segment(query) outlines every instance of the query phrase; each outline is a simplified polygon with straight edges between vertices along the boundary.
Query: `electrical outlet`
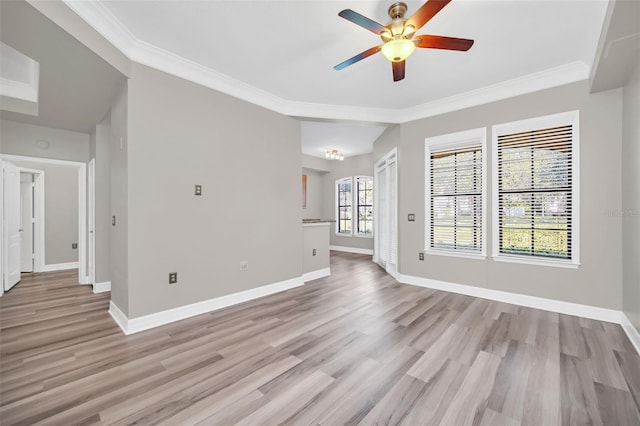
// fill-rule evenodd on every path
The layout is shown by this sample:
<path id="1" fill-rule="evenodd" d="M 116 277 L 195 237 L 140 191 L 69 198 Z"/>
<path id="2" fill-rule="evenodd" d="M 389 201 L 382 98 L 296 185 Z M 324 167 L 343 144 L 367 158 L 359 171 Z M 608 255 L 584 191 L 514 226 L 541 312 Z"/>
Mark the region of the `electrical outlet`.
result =
<path id="1" fill-rule="evenodd" d="M 420 261 L 424 261 L 424 254 L 423 252 L 419 252 L 419 259 Z"/>
<path id="2" fill-rule="evenodd" d="M 169 284 L 173 284 L 177 283 L 177 272 L 173 272 L 169 273 Z"/>
<path id="3" fill-rule="evenodd" d="M 197 196 L 201 196 L 202 194 L 202 186 L 200 185 L 195 185 L 195 195 Z"/>
<path id="4" fill-rule="evenodd" d="M 77 249 L 78 245 L 77 243 L 72 243 L 72 249 Z"/>
<path id="5" fill-rule="evenodd" d="M 316 256 L 317 252 L 315 248 L 312 250 L 312 256 Z"/>
<path id="6" fill-rule="evenodd" d="M 408 221 L 415 221 L 415 214 L 408 214 Z"/>
<path id="7" fill-rule="evenodd" d="M 112 216 L 112 226 L 115 226 L 116 224 L 116 216 L 114 216 L 116 215 Z"/>
<path id="8" fill-rule="evenodd" d="M 249 268 L 249 262 L 247 261 L 241 261 L 240 264 L 240 271 L 247 271 Z"/>

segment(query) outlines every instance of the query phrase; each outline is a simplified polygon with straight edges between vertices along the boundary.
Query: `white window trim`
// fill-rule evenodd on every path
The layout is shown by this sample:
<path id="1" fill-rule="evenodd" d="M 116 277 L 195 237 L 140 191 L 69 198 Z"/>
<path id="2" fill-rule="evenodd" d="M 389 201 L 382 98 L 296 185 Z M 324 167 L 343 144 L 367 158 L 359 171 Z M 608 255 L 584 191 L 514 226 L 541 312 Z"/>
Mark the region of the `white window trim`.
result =
<path id="1" fill-rule="evenodd" d="M 430 255 L 439 255 L 475 259 L 486 259 L 487 254 L 486 250 L 487 242 L 486 234 L 487 196 L 487 153 L 486 149 L 487 129 L 484 127 L 427 138 L 425 140 L 425 228 L 424 253 Z M 481 144 L 482 154 L 482 205 L 481 228 L 482 242 L 480 252 L 476 253 L 472 252 L 458 251 L 434 248 L 430 247 L 431 221 L 431 217 L 430 200 L 431 196 L 430 179 L 430 161 L 432 152 L 450 149 L 461 148 Z"/>
<path id="2" fill-rule="evenodd" d="M 567 112 L 500 124 L 492 126 L 492 227 L 493 231 L 492 240 L 492 256 L 494 261 L 569 268 L 578 268 L 580 264 L 580 184 L 579 123 L 579 110 Z M 567 260 L 559 259 L 544 259 L 526 256 L 499 253 L 499 223 L 498 200 L 498 135 L 516 133 L 532 130 L 537 130 L 549 127 L 553 127 L 572 124 L 572 223 L 571 242 L 572 258 Z"/>
<path id="3" fill-rule="evenodd" d="M 353 197 L 352 218 L 352 224 L 353 236 L 361 238 L 373 238 L 373 227 L 371 234 L 368 234 L 357 232 L 358 226 L 358 216 L 359 212 L 357 212 L 358 204 L 358 196 L 357 183 L 359 178 L 366 178 L 370 179 L 373 185 L 374 180 L 373 176 L 360 175 L 353 177 L 352 192 Z M 372 209 L 374 209 L 373 200 L 373 191 L 372 194 Z"/>
<path id="4" fill-rule="evenodd" d="M 335 216 L 336 220 L 335 233 L 336 236 L 349 237 L 353 236 L 353 216 L 354 212 L 353 199 L 354 188 L 353 181 L 353 177 L 344 177 L 336 180 L 334 185 L 335 197 Z M 350 232 L 339 232 L 340 220 L 339 199 L 339 195 L 338 186 L 342 183 L 351 182 L 351 220 L 352 224 Z"/>

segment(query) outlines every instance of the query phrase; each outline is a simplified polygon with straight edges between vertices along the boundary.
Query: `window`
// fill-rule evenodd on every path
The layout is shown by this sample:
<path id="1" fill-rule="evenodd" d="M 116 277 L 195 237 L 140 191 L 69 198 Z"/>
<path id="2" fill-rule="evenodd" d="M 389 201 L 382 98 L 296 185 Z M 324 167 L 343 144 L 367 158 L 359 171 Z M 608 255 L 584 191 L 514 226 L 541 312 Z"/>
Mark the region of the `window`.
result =
<path id="1" fill-rule="evenodd" d="M 484 213 L 485 171 L 484 149 L 486 138 L 486 130 L 482 128 L 430 138 L 426 140 L 426 228 L 425 250 L 434 254 L 446 254 L 475 257 L 484 255 Z"/>
<path id="2" fill-rule="evenodd" d="M 336 182 L 337 205 L 336 232 L 337 234 L 348 235 L 352 235 L 352 181 L 351 176 L 347 178 L 341 179 Z"/>
<path id="3" fill-rule="evenodd" d="M 359 176 L 355 178 L 356 186 L 357 214 L 356 220 L 357 220 L 356 230 L 358 235 L 367 236 L 372 236 L 373 228 L 373 178 L 368 176 Z"/>
<path id="4" fill-rule="evenodd" d="M 368 176 L 356 176 L 355 178 L 347 177 L 336 181 L 336 234 L 346 236 L 354 235 L 371 237 L 373 234 L 373 178 Z"/>
<path id="5" fill-rule="evenodd" d="M 494 149 L 494 256 L 498 260 L 544 263 L 554 265 L 578 265 L 577 223 L 578 191 L 578 111 L 567 113 L 493 126 Z"/>

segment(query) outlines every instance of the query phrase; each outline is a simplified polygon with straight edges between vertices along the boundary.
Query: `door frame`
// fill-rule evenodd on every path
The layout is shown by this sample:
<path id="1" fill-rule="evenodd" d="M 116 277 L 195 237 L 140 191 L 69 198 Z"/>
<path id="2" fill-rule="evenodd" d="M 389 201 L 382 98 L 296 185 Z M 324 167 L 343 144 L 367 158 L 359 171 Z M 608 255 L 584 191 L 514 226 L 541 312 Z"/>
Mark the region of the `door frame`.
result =
<path id="1" fill-rule="evenodd" d="M 41 170 L 19 167 L 18 168 L 20 172 L 28 173 L 34 175 L 34 217 L 35 221 L 34 234 L 34 259 L 33 272 L 43 272 L 44 268 L 45 250 L 45 229 L 46 224 L 45 219 L 45 172 Z"/>
<path id="2" fill-rule="evenodd" d="M 380 233 L 379 212 L 382 209 L 386 210 L 383 215 L 389 221 L 388 225 L 387 246 L 387 259 L 384 265 L 386 272 L 397 279 L 399 274 L 399 257 L 398 234 L 398 207 L 399 201 L 398 186 L 398 158 L 397 147 L 395 147 L 374 164 L 374 249 L 373 261 L 380 264 L 380 259 L 378 258 Z M 379 196 L 378 189 L 380 185 L 378 181 L 378 170 L 382 167 L 387 167 L 387 172 L 385 175 L 385 188 L 387 192 L 385 199 L 388 200 L 386 207 L 378 204 Z M 393 180 L 389 172 L 388 164 L 391 159 L 395 165 L 395 172 Z M 391 248 L 394 244 L 396 248 L 395 259 L 395 263 L 389 261 L 392 253 Z M 393 204 L 389 195 L 392 191 L 391 182 L 395 183 L 393 190 L 395 190 L 395 202 Z M 395 236 L 395 240 L 391 239 Z"/>
<path id="3" fill-rule="evenodd" d="M 88 162 L 87 173 L 87 245 L 87 274 L 88 284 L 94 285 L 96 281 L 95 278 L 95 205 L 95 169 L 96 161 L 94 157 Z"/>
<path id="4" fill-rule="evenodd" d="M 0 160 L 11 162 L 27 162 L 39 164 L 49 164 L 73 167 L 77 168 L 78 184 L 78 278 L 79 284 L 89 284 L 89 278 L 87 275 L 87 188 L 87 164 L 83 162 L 75 161 L 51 159 L 7 154 L 0 154 Z M 4 234 L 2 238 L 8 238 Z M 41 260 L 44 262 L 44 255 Z"/>

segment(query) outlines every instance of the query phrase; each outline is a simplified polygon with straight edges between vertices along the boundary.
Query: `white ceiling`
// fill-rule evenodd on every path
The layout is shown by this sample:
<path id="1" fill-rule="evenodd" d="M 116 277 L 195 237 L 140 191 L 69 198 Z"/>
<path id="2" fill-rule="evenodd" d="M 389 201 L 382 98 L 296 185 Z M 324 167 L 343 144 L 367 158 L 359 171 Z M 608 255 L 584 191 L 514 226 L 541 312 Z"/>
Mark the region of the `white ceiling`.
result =
<path id="1" fill-rule="evenodd" d="M 381 42 L 378 36 L 338 16 L 340 10 L 350 8 L 383 24 L 389 20 L 387 9 L 392 1 L 309 1 L 177 1 L 103 0 L 93 5 L 89 14 L 87 2 L 68 0 L 69 4 L 95 27 L 101 27 L 112 36 L 128 40 L 127 49 L 149 61 L 151 53 L 169 53 L 230 78 L 247 90 L 255 89 L 255 95 L 287 102 L 288 110 L 298 107 L 304 116 L 304 106 L 310 104 L 319 107 L 354 107 L 385 111 L 412 108 L 544 72 L 587 76 L 593 61 L 607 6 L 606 0 L 492 0 L 454 0 L 421 29 L 417 34 L 433 34 L 475 39 L 474 45 L 468 53 L 419 48 L 407 61 L 406 79 L 393 83 L 390 63 L 380 53 L 340 71 L 333 70 L 334 65 Z M 408 0 L 408 16 L 414 13 L 424 1 Z"/>
<path id="2" fill-rule="evenodd" d="M 382 133 L 386 127 L 377 125 L 342 123 L 332 123 L 308 121 L 303 121 L 301 125 L 302 149 L 302 153 L 308 155 L 325 158 L 325 154 L 328 149 L 337 149 L 343 154 L 345 158 L 372 152 L 374 142 Z"/>
<path id="3" fill-rule="evenodd" d="M 340 71 L 334 71 L 333 66 L 381 42 L 378 36 L 338 16 L 340 10 L 350 8 L 382 24 L 389 20 L 387 10 L 392 0 L 364 1 L 360 0 L 322 1 L 317 0 L 273 1 L 100 0 L 96 1 L 64 0 L 71 8 L 133 60 L 194 81 L 284 114 L 304 118 L 382 123 L 399 123 L 589 78 L 607 7 L 607 0 L 453 0 L 416 34 L 432 34 L 474 39 L 476 44 L 467 52 L 418 49 L 407 60 L 406 79 L 394 83 L 390 64 L 380 53 Z M 346 131 L 344 126 L 310 124 L 319 133 L 303 139 L 304 151 L 318 152 L 331 147 L 320 143 L 321 137 L 346 151 L 359 149 L 352 142 L 340 144 L 332 142 Z M 409 17 L 423 4 L 423 0 L 406 0 Z"/>

